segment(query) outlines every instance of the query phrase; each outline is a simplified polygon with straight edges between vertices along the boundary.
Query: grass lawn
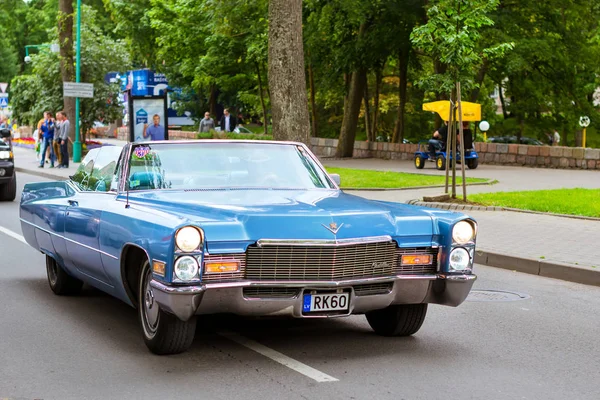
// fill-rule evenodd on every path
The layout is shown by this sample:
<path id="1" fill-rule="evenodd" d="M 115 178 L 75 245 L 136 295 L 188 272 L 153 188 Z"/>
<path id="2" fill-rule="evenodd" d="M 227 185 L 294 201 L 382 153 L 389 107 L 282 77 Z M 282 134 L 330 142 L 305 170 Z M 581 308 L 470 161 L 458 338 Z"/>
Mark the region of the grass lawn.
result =
<path id="1" fill-rule="evenodd" d="M 341 178 L 341 188 L 399 188 L 425 186 L 444 185 L 446 176 L 416 174 L 385 171 L 364 170 L 358 169 L 343 168 L 325 167 L 329 173 L 339 174 Z M 477 178 L 467 178 L 467 183 L 472 183 L 487 182 L 487 179 Z M 462 180 L 458 176 L 456 181 L 462 183 Z"/>
<path id="2" fill-rule="evenodd" d="M 575 189 L 566 189 L 516 192 L 503 192 L 479 194 L 473 194 L 468 197 L 469 200 L 478 203 L 489 206 L 496 206 L 543 212 L 594 217 L 600 217 L 600 189 L 586 189 L 579 188 Z"/>

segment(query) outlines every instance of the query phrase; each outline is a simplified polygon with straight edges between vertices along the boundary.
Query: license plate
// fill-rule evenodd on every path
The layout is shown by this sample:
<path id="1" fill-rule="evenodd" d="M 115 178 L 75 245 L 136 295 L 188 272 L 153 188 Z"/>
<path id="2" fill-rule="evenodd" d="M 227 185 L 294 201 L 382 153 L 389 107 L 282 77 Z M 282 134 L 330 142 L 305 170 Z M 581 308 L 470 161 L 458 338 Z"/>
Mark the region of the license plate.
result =
<path id="1" fill-rule="evenodd" d="M 305 294 L 303 298 L 303 312 L 341 311 L 346 311 L 349 307 L 349 293 L 332 293 L 328 294 Z"/>

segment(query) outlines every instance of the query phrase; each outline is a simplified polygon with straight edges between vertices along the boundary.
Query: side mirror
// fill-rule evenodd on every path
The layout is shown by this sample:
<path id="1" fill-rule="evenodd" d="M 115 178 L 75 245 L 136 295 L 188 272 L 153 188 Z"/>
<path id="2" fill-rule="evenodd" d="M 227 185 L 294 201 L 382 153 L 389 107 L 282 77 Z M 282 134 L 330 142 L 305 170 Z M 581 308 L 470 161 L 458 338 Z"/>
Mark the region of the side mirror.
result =
<path id="1" fill-rule="evenodd" d="M 329 174 L 329 176 L 339 187 L 341 184 L 341 179 L 339 174 Z"/>
<path id="2" fill-rule="evenodd" d="M 5 138 L 10 138 L 11 136 L 11 131 L 9 129 L 3 128 L 5 129 L 0 129 L 0 137 Z"/>

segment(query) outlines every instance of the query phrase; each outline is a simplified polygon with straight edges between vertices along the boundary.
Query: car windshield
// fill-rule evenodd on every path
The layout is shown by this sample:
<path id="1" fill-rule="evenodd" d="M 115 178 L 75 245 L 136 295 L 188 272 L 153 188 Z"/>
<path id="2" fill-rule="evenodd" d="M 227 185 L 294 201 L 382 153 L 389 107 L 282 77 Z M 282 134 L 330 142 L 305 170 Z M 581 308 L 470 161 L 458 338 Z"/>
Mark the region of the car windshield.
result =
<path id="1" fill-rule="evenodd" d="M 175 189 L 183 190 L 204 189 L 252 188 L 293 189 L 330 189 L 335 187 L 302 146 L 292 144 L 274 143 L 224 142 L 193 142 L 189 143 L 146 143 L 135 145 L 132 149 L 128 177 L 130 190 Z"/>

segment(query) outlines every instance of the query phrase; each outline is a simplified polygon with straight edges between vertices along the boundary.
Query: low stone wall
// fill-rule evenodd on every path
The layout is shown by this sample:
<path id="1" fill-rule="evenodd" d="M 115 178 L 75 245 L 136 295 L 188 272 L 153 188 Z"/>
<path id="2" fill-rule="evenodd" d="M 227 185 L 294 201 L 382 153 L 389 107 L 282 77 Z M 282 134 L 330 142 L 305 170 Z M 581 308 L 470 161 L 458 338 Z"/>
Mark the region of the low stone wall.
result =
<path id="1" fill-rule="evenodd" d="M 168 130 L 169 140 L 191 140 L 196 138 L 198 132 L 190 132 L 174 130 Z M 117 139 L 127 141 L 129 140 L 128 135 L 129 129 L 126 127 L 122 127 L 117 129 Z"/>
<path id="2" fill-rule="evenodd" d="M 600 169 L 600 149 L 564 147 L 537 146 L 510 144 L 478 143 L 474 145 L 482 164 L 491 164 L 554 168 Z M 381 142 L 361 142 L 357 141 L 354 145 L 353 158 L 374 158 L 404 160 L 412 160 L 419 145 L 414 144 L 400 144 Z M 320 157 L 335 157 L 338 139 L 311 138 L 312 150 Z"/>

